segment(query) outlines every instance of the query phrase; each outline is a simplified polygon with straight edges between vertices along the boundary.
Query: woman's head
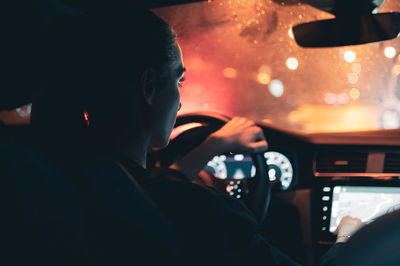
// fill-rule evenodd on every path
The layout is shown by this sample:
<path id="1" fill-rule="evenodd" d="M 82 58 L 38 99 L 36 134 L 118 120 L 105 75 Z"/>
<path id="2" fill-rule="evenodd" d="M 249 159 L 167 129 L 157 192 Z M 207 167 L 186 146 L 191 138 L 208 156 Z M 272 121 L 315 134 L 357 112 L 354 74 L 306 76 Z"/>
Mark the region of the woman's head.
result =
<path id="1" fill-rule="evenodd" d="M 150 146 L 161 147 L 166 145 L 180 104 L 180 100 L 178 88 L 183 75 L 184 69 L 180 49 L 176 41 L 176 37 L 169 25 L 149 11 L 133 11 L 125 10 L 96 12 L 75 17 L 58 19 L 50 28 L 49 39 L 47 43 L 47 58 L 46 87 L 33 106 L 32 123 L 38 125 L 58 125 L 62 127 L 83 128 L 87 127 L 83 114 L 84 110 L 88 114 L 89 130 L 95 135 L 117 147 L 128 146 L 128 142 L 146 135 Z"/>

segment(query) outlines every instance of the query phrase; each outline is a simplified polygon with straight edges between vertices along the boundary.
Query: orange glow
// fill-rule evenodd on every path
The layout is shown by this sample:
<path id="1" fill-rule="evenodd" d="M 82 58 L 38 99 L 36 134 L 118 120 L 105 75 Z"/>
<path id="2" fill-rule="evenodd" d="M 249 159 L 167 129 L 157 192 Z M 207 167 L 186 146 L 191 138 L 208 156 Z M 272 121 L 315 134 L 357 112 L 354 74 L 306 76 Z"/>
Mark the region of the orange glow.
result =
<path id="1" fill-rule="evenodd" d="M 266 73 L 260 73 L 257 75 L 257 79 L 259 83 L 266 85 L 270 83 L 271 79 L 270 75 Z"/>
<path id="2" fill-rule="evenodd" d="M 294 123 L 299 122 L 299 118 L 300 114 L 299 111 L 296 110 L 289 113 L 289 121 L 290 121 Z"/>
<path id="3" fill-rule="evenodd" d="M 289 69 L 293 70 L 297 69 L 299 64 L 297 59 L 293 57 L 291 57 L 287 59 L 286 64 Z"/>
<path id="4" fill-rule="evenodd" d="M 270 66 L 269 66 L 265 64 L 261 65 L 259 68 L 259 72 L 262 73 L 271 73 L 271 69 Z"/>
<path id="5" fill-rule="evenodd" d="M 344 54 L 344 59 L 349 63 L 351 63 L 355 61 L 356 60 L 356 56 L 355 52 L 351 50 L 347 50 Z"/>
<path id="6" fill-rule="evenodd" d="M 344 105 L 344 104 L 348 104 L 350 100 L 349 95 L 345 93 L 341 93 L 337 96 L 338 102 L 338 103 Z"/>
<path id="7" fill-rule="evenodd" d="M 400 75 L 400 65 L 397 65 L 393 66 L 393 67 L 392 71 L 394 75 Z"/>
<path id="8" fill-rule="evenodd" d="M 376 116 L 377 112 L 370 106 L 365 106 L 343 105 L 339 106 L 315 105 L 301 105 L 298 109 L 294 111 L 296 118 L 303 127 L 303 131 L 314 132 L 331 132 L 360 131 L 373 130 L 376 126 L 377 117 Z M 288 118 L 290 120 L 290 114 Z"/>
<path id="9" fill-rule="evenodd" d="M 349 93 L 350 98 L 354 100 L 355 100 L 359 99 L 360 93 L 360 91 L 356 88 L 352 88 Z"/>
<path id="10" fill-rule="evenodd" d="M 237 77 L 237 73 L 236 69 L 228 67 L 223 70 L 223 75 L 227 78 L 235 79 Z"/>
<path id="11" fill-rule="evenodd" d="M 384 51 L 384 55 L 388 58 L 394 58 L 396 56 L 396 52 L 397 53 L 395 48 L 393 47 L 389 46 L 385 48 Z"/>
<path id="12" fill-rule="evenodd" d="M 362 69 L 360 64 L 359 63 L 355 63 L 352 65 L 352 69 L 353 73 L 358 74 L 360 74 L 361 70 Z"/>
<path id="13" fill-rule="evenodd" d="M 291 26 L 299 23 L 298 15 L 302 13 L 304 22 L 316 19 L 331 19 L 334 15 L 307 5 L 288 5 L 282 8 L 279 1 L 242 0 L 222 1 L 210 1 L 157 9 L 154 11 L 167 21 L 177 30 L 186 68 L 186 75 L 185 89 L 181 91 L 181 101 L 183 105 L 180 114 L 197 111 L 216 111 L 232 116 L 244 116 L 258 121 L 268 118 L 272 123 L 289 129 L 317 131 L 321 128 L 326 129 L 322 122 L 314 127 L 314 121 L 305 119 L 302 112 L 293 112 L 289 118 L 288 114 L 305 104 L 323 105 L 333 113 L 336 107 L 343 108 L 353 105 L 366 104 L 377 113 L 370 116 L 370 123 L 375 123 L 374 129 L 380 129 L 380 115 L 383 103 L 375 99 L 395 98 L 391 92 L 397 82 L 392 73 L 400 73 L 400 58 L 397 54 L 392 61 L 384 56 L 384 49 L 388 46 L 394 46 L 399 53 L 398 43 L 395 39 L 389 43 L 380 43 L 363 46 L 352 46 L 323 49 L 304 49 L 295 44 L 292 38 L 293 30 Z M 282 94 L 281 98 L 274 98 L 269 86 L 275 78 L 284 82 L 285 90 L 272 90 L 277 96 Z M 299 64 L 296 70 L 289 69 L 286 62 L 289 57 L 295 57 Z M 339 95 L 346 91 L 350 102 L 345 105 L 339 103 Z M 387 10 L 398 8 L 397 4 L 385 3 Z M 325 95 L 328 91 L 334 94 L 328 97 L 329 105 L 325 103 Z M 336 118 L 326 123 L 336 123 Z M 188 14 L 184 18 L 176 14 Z M 363 97 L 359 96 L 362 87 Z M 236 70 L 236 76 L 230 68 Z M 343 95 L 342 102 L 347 101 Z"/>

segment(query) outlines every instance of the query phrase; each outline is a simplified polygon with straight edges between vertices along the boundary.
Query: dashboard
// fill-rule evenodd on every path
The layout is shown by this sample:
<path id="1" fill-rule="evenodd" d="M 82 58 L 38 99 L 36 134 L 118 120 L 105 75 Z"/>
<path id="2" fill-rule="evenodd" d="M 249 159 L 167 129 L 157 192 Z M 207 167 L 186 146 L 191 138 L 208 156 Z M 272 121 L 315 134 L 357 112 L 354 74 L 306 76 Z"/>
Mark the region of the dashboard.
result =
<path id="1" fill-rule="evenodd" d="M 364 223 L 369 223 L 387 213 L 400 209 L 400 130 L 363 132 L 312 134 L 301 134 L 274 127 L 269 124 L 257 123 L 263 130 L 269 145 L 269 150 L 263 154 L 268 170 L 269 179 L 275 183 L 272 190 L 271 203 L 267 216 L 261 228 L 261 232 L 271 244 L 280 249 L 301 264 L 314 265 L 320 256 L 328 250 L 336 240 L 334 233 L 342 217 L 347 216 L 359 217 Z M 203 170 L 223 184 L 228 195 L 241 199 L 249 191 L 246 182 L 255 176 L 255 168 L 250 154 L 235 154 L 229 153 L 215 156 L 207 164 Z M 175 150 L 181 150 L 180 155 L 191 150 L 205 138 L 200 128 L 184 131 L 185 144 L 176 140 Z M 165 153 L 165 158 L 170 159 L 172 149 Z"/>
<path id="2" fill-rule="evenodd" d="M 215 178 L 227 180 L 234 179 L 232 180 L 250 179 L 254 177 L 257 172 L 250 155 L 242 154 L 227 154 L 225 155 L 218 155 L 208 162 L 204 169 L 206 171 L 213 175 Z M 292 156 L 276 151 L 267 151 L 263 155 L 268 166 L 268 174 L 270 181 L 280 181 L 280 190 L 288 190 L 294 184 L 295 178 L 295 174 L 294 170 L 295 160 Z"/>

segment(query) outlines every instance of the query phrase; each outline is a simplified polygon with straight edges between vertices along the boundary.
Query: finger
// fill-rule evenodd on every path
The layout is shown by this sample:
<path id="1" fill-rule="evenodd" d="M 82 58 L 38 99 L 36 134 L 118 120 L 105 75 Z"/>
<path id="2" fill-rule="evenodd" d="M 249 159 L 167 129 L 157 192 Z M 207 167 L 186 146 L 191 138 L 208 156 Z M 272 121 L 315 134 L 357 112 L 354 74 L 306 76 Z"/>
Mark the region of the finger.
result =
<path id="1" fill-rule="evenodd" d="M 254 131 L 253 136 L 253 140 L 258 140 L 256 141 L 265 140 L 265 136 L 263 131 L 260 127 L 256 126 L 251 129 Z"/>
<path id="2" fill-rule="evenodd" d="M 239 123 L 238 124 L 246 126 L 250 126 L 254 124 L 254 121 L 251 120 L 247 118 L 243 117 L 234 117 L 235 121 Z"/>
<path id="3" fill-rule="evenodd" d="M 252 150 L 250 152 L 254 153 L 263 152 L 267 150 L 268 150 L 268 144 L 266 140 L 263 140 L 255 142 L 249 144 L 249 148 Z"/>
<path id="4" fill-rule="evenodd" d="M 338 225 L 336 229 L 333 233 L 335 235 L 337 235 L 339 231 L 339 227 Z"/>

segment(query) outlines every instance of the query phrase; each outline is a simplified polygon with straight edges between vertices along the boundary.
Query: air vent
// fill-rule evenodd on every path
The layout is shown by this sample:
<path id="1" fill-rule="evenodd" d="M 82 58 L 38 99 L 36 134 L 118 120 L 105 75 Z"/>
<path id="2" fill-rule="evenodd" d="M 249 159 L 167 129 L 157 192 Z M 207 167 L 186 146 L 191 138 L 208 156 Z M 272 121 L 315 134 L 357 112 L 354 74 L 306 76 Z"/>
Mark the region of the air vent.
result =
<path id="1" fill-rule="evenodd" d="M 395 153 L 391 152 L 393 153 L 386 153 L 384 164 L 384 168 L 383 172 L 386 173 L 400 173 L 400 153 Z"/>
<path id="2" fill-rule="evenodd" d="M 368 153 L 364 152 L 347 152 L 345 153 L 318 153 L 316 157 L 315 164 L 316 168 L 315 169 L 317 173 L 365 173 L 366 171 Z"/>

